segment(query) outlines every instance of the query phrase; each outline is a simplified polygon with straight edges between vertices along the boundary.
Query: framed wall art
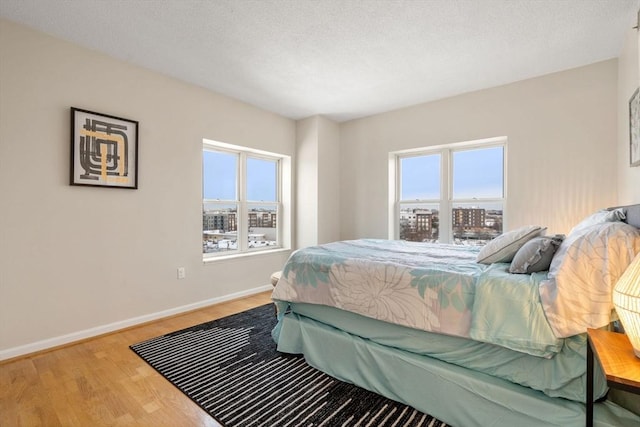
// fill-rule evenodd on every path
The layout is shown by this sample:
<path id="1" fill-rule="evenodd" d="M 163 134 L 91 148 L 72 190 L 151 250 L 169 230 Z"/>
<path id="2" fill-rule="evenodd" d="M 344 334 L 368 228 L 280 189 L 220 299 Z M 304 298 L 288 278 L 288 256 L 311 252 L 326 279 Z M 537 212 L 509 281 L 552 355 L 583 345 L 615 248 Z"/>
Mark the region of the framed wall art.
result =
<path id="1" fill-rule="evenodd" d="M 629 102 L 629 118 L 630 140 L 630 165 L 633 167 L 640 166 L 640 87 L 633 94 Z"/>
<path id="2" fill-rule="evenodd" d="M 71 107 L 71 154 L 70 185 L 76 185 L 138 189 L 138 122 L 131 120 Z"/>

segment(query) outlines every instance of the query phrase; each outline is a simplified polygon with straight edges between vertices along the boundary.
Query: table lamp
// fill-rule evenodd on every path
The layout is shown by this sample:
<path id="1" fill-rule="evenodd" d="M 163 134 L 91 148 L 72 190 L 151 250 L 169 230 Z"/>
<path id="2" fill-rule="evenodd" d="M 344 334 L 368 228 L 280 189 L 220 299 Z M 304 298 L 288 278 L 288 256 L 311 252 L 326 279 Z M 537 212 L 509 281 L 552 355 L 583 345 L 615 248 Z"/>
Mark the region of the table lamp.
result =
<path id="1" fill-rule="evenodd" d="M 640 358 L 640 252 L 634 259 L 617 282 L 613 292 L 613 302 L 614 306 L 635 353 L 636 357 Z"/>

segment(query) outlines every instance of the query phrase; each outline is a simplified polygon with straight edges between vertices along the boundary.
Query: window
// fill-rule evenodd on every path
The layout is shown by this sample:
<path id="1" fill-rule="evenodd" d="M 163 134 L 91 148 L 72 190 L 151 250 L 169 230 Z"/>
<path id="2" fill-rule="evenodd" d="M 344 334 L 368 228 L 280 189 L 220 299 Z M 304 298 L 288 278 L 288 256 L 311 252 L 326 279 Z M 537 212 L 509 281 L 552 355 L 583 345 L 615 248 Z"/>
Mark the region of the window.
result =
<path id="1" fill-rule="evenodd" d="M 502 233 L 505 201 L 505 159 L 506 137 L 487 140 L 392 153 L 390 180 L 393 196 L 391 205 L 393 221 L 390 225 L 390 237 L 413 241 L 451 243 L 469 245 L 481 245 Z"/>
<path id="2" fill-rule="evenodd" d="M 283 217 L 288 218 L 289 214 L 284 207 L 283 200 L 290 192 L 283 189 L 285 165 L 289 167 L 290 162 L 289 157 L 212 141 L 206 140 L 203 143 L 203 181 L 202 185 L 203 239 L 203 256 L 208 259 L 216 256 L 274 249 L 283 247 Z"/>

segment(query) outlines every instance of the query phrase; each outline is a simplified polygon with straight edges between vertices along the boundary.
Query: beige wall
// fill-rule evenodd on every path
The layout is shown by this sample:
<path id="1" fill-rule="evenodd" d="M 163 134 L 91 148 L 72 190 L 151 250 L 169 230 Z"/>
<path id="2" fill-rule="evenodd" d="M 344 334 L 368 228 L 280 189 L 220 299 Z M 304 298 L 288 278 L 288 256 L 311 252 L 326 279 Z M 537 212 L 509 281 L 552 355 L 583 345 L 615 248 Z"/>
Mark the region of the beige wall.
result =
<path id="1" fill-rule="evenodd" d="M 296 129 L 296 168 L 295 181 L 296 191 L 299 195 L 296 200 L 295 247 L 298 248 L 318 244 L 318 122 L 318 117 L 314 116 L 297 122 Z"/>
<path id="2" fill-rule="evenodd" d="M 550 233 L 565 233 L 582 217 L 593 210 L 617 203 L 616 151 L 612 149 L 617 137 L 617 60 L 611 60 L 600 63 L 386 113 L 345 123 L 341 127 L 342 184 L 341 201 L 342 222 L 341 237 L 345 239 L 365 237 L 387 238 L 388 216 L 388 153 L 392 151 L 503 136 L 508 137 L 507 156 L 507 203 L 506 228 L 510 229 L 529 224 L 540 224 L 548 227 Z"/>
<path id="3" fill-rule="evenodd" d="M 618 75 L 618 179 L 618 190 L 619 204 L 623 205 L 634 203 L 640 203 L 640 167 L 630 167 L 629 138 L 629 100 L 634 92 L 640 85 L 640 57 L 639 53 L 640 47 L 639 38 L 640 34 L 637 30 L 629 29 L 619 60 Z"/>
<path id="4" fill-rule="evenodd" d="M 319 181 L 318 196 L 318 243 L 326 243 L 339 240 L 340 236 L 340 166 L 340 138 L 339 125 L 331 120 L 323 117 L 319 117 L 318 128 L 319 145 L 318 150 L 318 177 Z"/>
<path id="5" fill-rule="evenodd" d="M 303 247 L 339 240 L 340 226 L 339 208 L 340 178 L 340 145 L 339 124 L 318 115 L 297 121 L 296 141 L 296 190 L 297 194 L 296 213 L 296 248 Z"/>
<path id="6" fill-rule="evenodd" d="M 16 354 L 8 349 L 34 350 L 40 345 L 57 344 L 60 340 L 82 337 L 81 331 L 100 332 L 105 325 L 120 326 L 122 321 L 205 301 L 246 293 L 269 283 L 270 273 L 281 268 L 289 252 L 203 264 L 201 253 L 201 146 L 202 137 L 293 156 L 295 148 L 295 122 L 248 105 L 29 30 L 2 19 L 0 29 L 0 357 Z M 139 190 L 69 187 L 70 106 L 140 121 Z M 186 267 L 186 279 L 176 280 L 176 267 Z"/>

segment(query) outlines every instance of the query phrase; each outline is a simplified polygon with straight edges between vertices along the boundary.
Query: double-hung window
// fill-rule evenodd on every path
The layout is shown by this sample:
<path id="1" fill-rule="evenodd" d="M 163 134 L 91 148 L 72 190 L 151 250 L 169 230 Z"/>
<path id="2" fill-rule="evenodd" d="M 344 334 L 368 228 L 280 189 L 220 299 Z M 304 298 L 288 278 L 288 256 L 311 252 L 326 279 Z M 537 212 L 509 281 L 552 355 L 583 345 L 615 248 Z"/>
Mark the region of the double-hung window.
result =
<path id="1" fill-rule="evenodd" d="M 203 224 L 203 257 L 208 258 L 223 255 L 282 248 L 282 181 L 282 172 L 284 156 L 213 141 L 205 140 L 203 144 L 203 200 L 202 204 Z"/>
<path id="2" fill-rule="evenodd" d="M 390 180 L 392 195 L 392 221 L 390 225 L 390 237 L 411 241 L 451 243 L 469 245 L 481 245 L 503 232 L 505 202 L 506 138 L 493 139 L 392 153 Z"/>

